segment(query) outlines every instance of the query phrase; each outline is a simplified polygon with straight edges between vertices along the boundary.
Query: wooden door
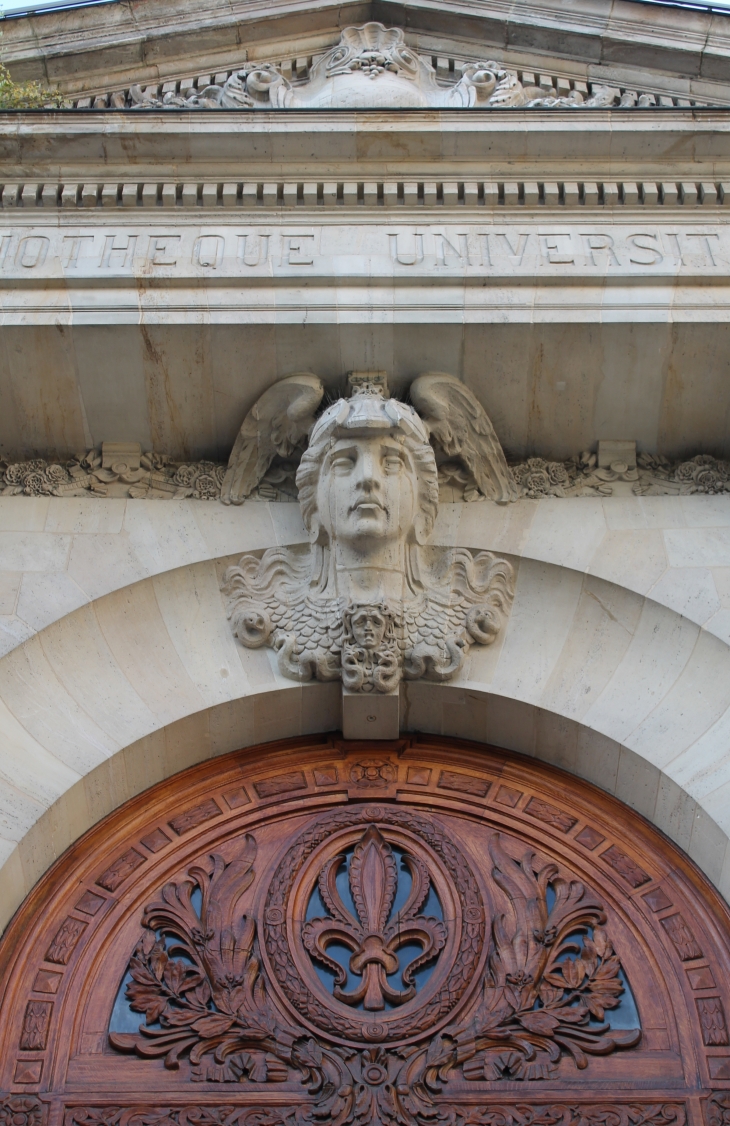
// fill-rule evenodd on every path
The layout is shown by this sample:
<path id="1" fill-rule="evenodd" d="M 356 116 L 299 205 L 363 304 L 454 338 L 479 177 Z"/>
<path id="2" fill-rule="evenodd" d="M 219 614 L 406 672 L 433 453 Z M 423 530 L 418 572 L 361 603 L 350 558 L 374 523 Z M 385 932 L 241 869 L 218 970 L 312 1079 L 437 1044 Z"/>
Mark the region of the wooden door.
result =
<path id="1" fill-rule="evenodd" d="M 17 915 L 0 948 L 0 1126 L 612 1126 L 722 1126 L 730 1122 L 730 1051 L 727 1022 L 730 957 L 730 916 L 725 904 L 688 859 L 639 816 L 594 788 L 554 769 L 494 748 L 426 736 L 370 745 L 320 736 L 246 750 L 190 769 L 138 797 L 89 832 L 49 871 Z"/>

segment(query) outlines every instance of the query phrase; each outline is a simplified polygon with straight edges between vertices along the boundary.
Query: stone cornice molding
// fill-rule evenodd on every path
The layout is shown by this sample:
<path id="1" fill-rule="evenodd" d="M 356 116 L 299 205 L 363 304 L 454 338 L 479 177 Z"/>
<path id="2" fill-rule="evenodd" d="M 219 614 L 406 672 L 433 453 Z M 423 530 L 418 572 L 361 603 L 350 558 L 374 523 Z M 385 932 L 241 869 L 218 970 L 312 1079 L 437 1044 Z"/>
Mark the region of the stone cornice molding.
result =
<path id="1" fill-rule="evenodd" d="M 730 113 L 723 109 L 694 107 L 635 110 L 469 110 L 326 111 L 263 111 L 253 114 L 222 110 L 206 114 L 184 111 L 108 112 L 39 111 L 0 116 L 0 162 L 13 169 L 13 179 L 32 178 L 62 180 L 111 175 L 127 180 L 131 164 L 158 180 L 178 176 L 183 155 L 188 176 L 209 180 L 214 167 L 217 181 L 238 178 L 244 161 L 250 178 L 311 178 L 313 162 L 327 171 L 327 179 L 400 178 L 424 178 L 429 171 L 435 180 L 484 176 L 486 163 L 491 179 L 630 179 L 666 179 L 669 167 L 677 180 L 730 179 Z M 515 162 L 519 162 L 521 176 L 514 177 Z M 302 142 L 306 138 L 306 156 L 302 157 Z"/>
<path id="2" fill-rule="evenodd" d="M 79 181 L 72 178 L 63 182 L 9 181 L 0 186 L 0 207 L 20 222 L 30 221 L 30 209 L 40 222 L 46 210 L 56 208 L 63 211 L 121 208 L 130 220 L 140 210 L 156 213 L 159 208 L 176 215 L 193 216 L 201 212 L 242 211 L 263 219 L 265 215 L 312 213 L 311 219 L 322 218 L 321 207 L 331 216 L 349 208 L 359 214 L 383 207 L 390 215 L 417 220 L 430 213 L 436 222 L 445 210 L 463 215 L 469 208 L 509 213 L 516 219 L 515 207 L 524 215 L 535 207 L 541 216 L 543 209 L 598 209 L 599 215 L 615 208 L 627 214 L 636 208 L 641 216 L 655 210 L 658 221 L 676 207 L 685 219 L 688 209 L 705 208 L 704 217 L 712 213 L 709 209 L 730 207 L 730 180 L 593 180 L 579 174 L 577 180 L 491 181 L 474 180 L 432 181 L 391 179 L 360 182 L 355 180 L 299 181 L 272 179 L 199 183 L 192 181 Z"/>
<path id="3" fill-rule="evenodd" d="M 724 15 L 599 0 L 584 0 L 567 11 L 560 0 L 546 0 L 538 6 L 522 1 L 516 4 L 502 0 L 476 4 L 467 0 L 420 0 L 406 9 L 391 0 L 333 5 L 327 0 L 277 0 L 267 5 L 213 0 L 202 12 L 198 5 L 182 5 L 171 0 L 149 0 L 143 5 L 121 4 L 114 9 L 88 9 L 29 17 L 5 25 L 4 55 L 17 77 L 39 79 L 73 90 L 95 89 L 114 75 L 134 81 L 173 76 L 195 61 L 214 70 L 235 59 L 263 58 L 266 53 L 294 51 L 307 54 L 331 46 L 343 26 L 372 19 L 403 26 L 410 40 L 436 38 L 504 50 L 530 52 L 594 65 L 630 67 L 638 74 L 654 71 L 720 83 L 727 81 L 727 58 L 730 47 L 730 20 Z"/>

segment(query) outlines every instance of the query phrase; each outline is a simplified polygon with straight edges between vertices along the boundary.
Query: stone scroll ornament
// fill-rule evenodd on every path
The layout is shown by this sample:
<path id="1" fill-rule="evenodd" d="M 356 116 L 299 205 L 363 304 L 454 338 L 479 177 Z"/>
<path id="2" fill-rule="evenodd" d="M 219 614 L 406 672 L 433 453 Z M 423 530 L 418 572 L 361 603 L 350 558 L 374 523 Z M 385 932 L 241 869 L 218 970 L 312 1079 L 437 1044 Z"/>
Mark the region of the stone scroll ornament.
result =
<path id="1" fill-rule="evenodd" d="M 486 496 L 502 502 L 514 499 L 517 490 L 488 417 L 470 391 L 454 377 L 439 373 L 423 374 L 409 387 L 413 406 L 388 397 L 384 373 L 351 373 L 351 396 L 333 403 L 316 419 L 325 390 L 317 376 L 294 375 L 269 388 L 245 419 L 232 453 L 222 490 L 223 503 L 241 503 L 263 477 L 276 454 L 287 458 L 309 439 L 296 474 L 300 508 L 311 543 L 309 549 L 269 549 L 261 558 L 248 554 L 226 572 L 223 586 L 233 631 L 246 648 L 270 647 L 275 651 L 280 673 L 293 680 L 341 680 L 345 689 L 359 693 L 392 693 L 403 679 L 445 681 L 459 673 L 471 648 L 495 642 L 515 594 L 511 563 L 489 552 L 426 547 L 438 508 L 438 472 L 432 440 L 446 456 L 460 458 Z"/>
<path id="2" fill-rule="evenodd" d="M 512 837 L 485 831 L 484 850 L 491 858 L 491 873 L 480 882 L 458 838 L 435 817 L 410 807 L 360 803 L 316 816 L 289 844 L 261 887 L 256 872 L 257 842 L 251 833 L 230 841 L 226 857 L 211 855 L 189 869 L 187 880 L 167 883 L 143 911 L 141 936 L 128 965 L 125 992 L 131 1011 L 145 1016 L 137 1032 L 110 1032 L 111 1046 L 179 1072 L 181 1080 L 283 1091 L 263 1112 L 268 1126 L 377 1126 L 467 1126 L 496 1121 L 479 1117 L 475 1097 L 484 1081 L 518 1083 L 549 1080 L 590 1066 L 590 1058 L 637 1045 L 642 1031 L 611 1028 L 610 1015 L 624 992 L 621 965 L 613 949 L 602 906 L 589 889 Z M 574 1122 L 567 1108 L 538 1122 Z M 299 1082 L 304 1098 L 292 1108 L 289 1091 Z M 609 1121 L 638 1123 L 625 1107 Z M 666 1109 L 655 1124 L 683 1123 Z"/>
<path id="3" fill-rule="evenodd" d="M 159 98 L 135 86 L 129 91 L 129 108 L 254 109 L 473 108 L 537 107 L 542 108 L 569 108 L 613 105 L 620 93 L 616 88 L 595 84 L 589 97 L 575 90 L 561 96 L 554 87 L 530 85 L 496 61 L 468 62 L 449 79 L 440 79 L 430 60 L 407 46 L 402 29 L 388 28 L 377 22 L 368 23 L 343 29 L 339 44 L 316 59 L 305 79 L 290 80 L 276 64 L 266 63 L 237 70 L 222 84 L 215 84 L 184 94 L 169 92 Z M 632 97 L 620 104 L 635 104 L 636 94 Z"/>

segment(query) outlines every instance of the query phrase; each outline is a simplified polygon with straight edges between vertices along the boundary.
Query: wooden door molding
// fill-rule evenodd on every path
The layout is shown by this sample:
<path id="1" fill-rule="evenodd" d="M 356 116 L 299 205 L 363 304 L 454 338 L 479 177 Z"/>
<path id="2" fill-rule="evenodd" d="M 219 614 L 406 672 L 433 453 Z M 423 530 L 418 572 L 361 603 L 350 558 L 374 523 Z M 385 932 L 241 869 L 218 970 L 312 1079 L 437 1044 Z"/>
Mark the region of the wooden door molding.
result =
<path id="1" fill-rule="evenodd" d="M 316 735 L 257 747 L 198 765 L 138 796 L 82 837 L 43 878 L 17 914 L 0 947 L 0 1126 L 550 1126 L 730 1126 L 730 1039 L 728 1035 L 730 911 L 689 859 L 637 814 L 591 785 L 523 756 L 463 741 L 422 736 L 371 745 Z"/>

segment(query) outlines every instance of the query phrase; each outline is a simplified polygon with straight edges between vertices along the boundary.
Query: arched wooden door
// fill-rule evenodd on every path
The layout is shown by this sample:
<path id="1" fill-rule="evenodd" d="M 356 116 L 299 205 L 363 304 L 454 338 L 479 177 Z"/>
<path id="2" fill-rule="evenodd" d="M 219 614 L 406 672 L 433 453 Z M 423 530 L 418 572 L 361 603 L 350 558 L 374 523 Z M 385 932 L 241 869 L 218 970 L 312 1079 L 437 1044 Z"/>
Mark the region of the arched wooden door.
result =
<path id="1" fill-rule="evenodd" d="M 493 748 L 427 737 L 369 746 L 316 737 L 255 748 L 198 766 L 141 795 L 89 832 L 44 878 L 9 929 L 2 946 L 0 1126 L 514 1126 L 719 1126 L 730 1119 L 730 1051 L 727 1022 L 730 960 L 730 914 L 690 861 L 638 816 L 594 788 L 553 769 Z"/>

